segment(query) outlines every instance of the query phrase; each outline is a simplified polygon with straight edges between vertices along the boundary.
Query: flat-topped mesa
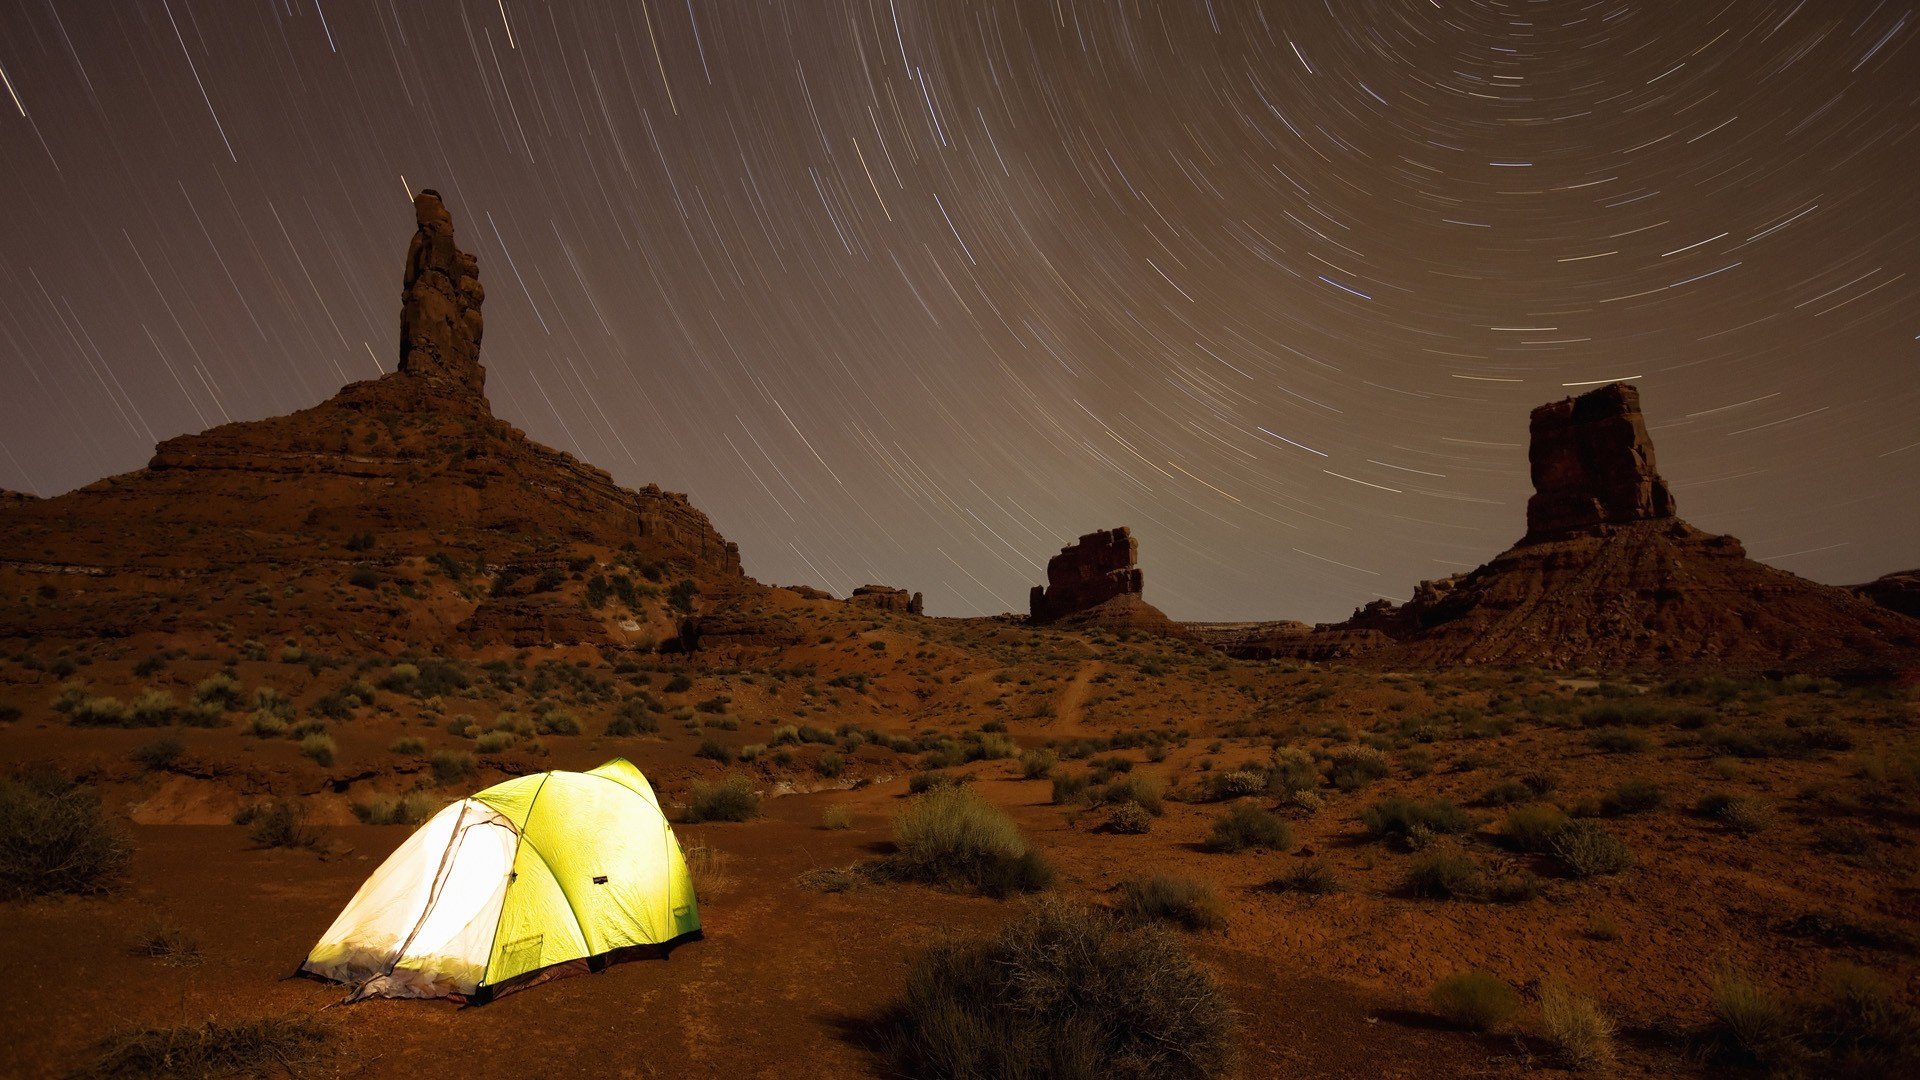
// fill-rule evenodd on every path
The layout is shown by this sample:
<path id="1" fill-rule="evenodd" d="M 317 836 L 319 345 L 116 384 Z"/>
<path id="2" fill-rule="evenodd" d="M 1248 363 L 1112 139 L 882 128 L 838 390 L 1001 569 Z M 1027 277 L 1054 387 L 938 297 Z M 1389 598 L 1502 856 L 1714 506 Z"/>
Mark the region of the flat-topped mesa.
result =
<path id="1" fill-rule="evenodd" d="M 1575 397 L 1537 407 L 1531 414 L 1529 460 L 1535 493 L 1528 502 L 1526 544 L 1555 539 L 1605 526 L 1675 517 L 1674 498 L 1656 470 L 1653 446 L 1643 421 L 1637 389 L 1615 382 Z"/>
<path id="2" fill-rule="evenodd" d="M 1137 566 L 1139 545 L 1126 526 L 1085 534 L 1050 559 L 1047 568 L 1048 585 L 1033 587 L 1030 593 L 1030 619 L 1037 623 L 1051 622 L 1092 608 L 1120 596 L 1143 593 L 1143 573 Z"/>
<path id="3" fill-rule="evenodd" d="M 848 602 L 906 614 L 917 615 L 923 614 L 924 601 L 921 593 L 884 585 L 868 584 L 853 589 L 848 598 Z"/>
<path id="4" fill-rule="evenodd" d="M 452 383 L 483 396 L 485 373 L 479 361 L 483 324 L 484 289 L 479 280 L 477 258 L 457 247 L 450 216 L 436 191 L 424 188 L 415 199 L 417 228 L 409 247 L 404 275 L 399 356 L 399 372 Z"/>

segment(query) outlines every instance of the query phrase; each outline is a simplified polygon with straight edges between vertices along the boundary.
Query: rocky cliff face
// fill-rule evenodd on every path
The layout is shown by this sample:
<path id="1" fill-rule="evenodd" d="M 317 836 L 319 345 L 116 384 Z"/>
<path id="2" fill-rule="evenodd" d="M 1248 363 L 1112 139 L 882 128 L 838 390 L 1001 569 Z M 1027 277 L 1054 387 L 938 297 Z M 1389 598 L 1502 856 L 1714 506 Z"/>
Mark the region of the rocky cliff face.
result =
<path id="1" fill-rule="evenodd" d="M 1089 610 L 1117 597 L 1143 593 L 1143 573 L 1137 566 L 1139 545 L 1126 526 L 1086 534 L 1048 560 L 1046 586 L 1035 586 L 1030 592 L 1030 619 L 1037 623 L 1053 622 L 1080 611 Z"/>
<path id="2" fill-rule="evenodd" d="M 1920 569 L 1887 574 L 1869 583 L 1853 586 L 1850 591 L 1887 609 L 1915 618 L 1920 618 Z"/>
<path id="3" fill-rule="evenodd" d="M 1539 542 L 1606 525 L 1673 518 L 1676 509 L 1668 488 L 1657 472 L 1652 443 L 1642 419 L 1638 390 L 1617 382 L 1576 397 L 1538 407 L 1531 413 L 1529 459 L 1535 493 L 1528 502 L 1526 542 Z"/>
<path id="4" fill-rule="evenodd" d="M 1249 658 L 1358 659 L 1405 666 L 1500 664 L 1550 667 L 1841 670 L 1891 670 L 1920 665 L 1920 623 L 1854 595 L 1748 559 L 1738 539 L 1705 534 L 1675 516 L 1673 500 L 1658 472 L 1634 388 L 1616 384 L 1533 410 L 1529 456 L 1536 491 L 1528 504 L 1528 532 L 1520 542 L 1470 574 L 1422 583 L 1407 604 L 1369 603 L 1345 622 L 1306 628 L 1297 623 L 1264 624 L 1205 634 L 1231 654 Z"/>
<path id="5" fill-rule="evenodd" d="M 312 626 L 318 634 L 391 638 L 418 644 L 462 641 L 464 627 L 503 641 L 590 639 L 586 623 L 627 623 L 635 613 L 570 614 L 545 610 L 556 602 L 576 606 L 585 570 L 536 602 L 511 594 L 492 597 L 473 567 L 533 563 L 622 566 L 660 582 L 689 577 L 708 585 L 744 582 L 738 551 L 685 496 L 652 486 L 626 490 L 603 470 L 536 442 L 493 415 L 484 395 L 478 261 L 458 248 L 445 205 L 429 190 L 415 201 L 416 226 L 404 269 L 398 372 L 352 384 L 317 406 L 281 417 L 230 424 L 161 442 L 149 466 L 52 499 L 0 501 L 0 596 L 38 594 L 40 585 L 58 581 L 58 598 L 38 607 L 0 602 L 0 637 L 181 631 L 226 622 L 245 634 L 253 627 Z"/>

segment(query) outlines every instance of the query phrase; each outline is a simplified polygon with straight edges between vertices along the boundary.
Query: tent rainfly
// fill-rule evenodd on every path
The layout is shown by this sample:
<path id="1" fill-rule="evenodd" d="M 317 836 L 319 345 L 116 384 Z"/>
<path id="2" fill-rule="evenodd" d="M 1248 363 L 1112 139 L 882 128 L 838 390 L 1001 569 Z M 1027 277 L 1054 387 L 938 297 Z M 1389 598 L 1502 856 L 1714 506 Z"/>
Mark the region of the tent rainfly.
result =
<path id="1" fill-rule="evenodd" d="M 701 936 L 694 892 L 682 852 L 647 780 L 633 764 L 619 758 L 585 773 L 555 771 L 512 778 L 442 809 L 410 836 L 365 882 L 302 964 L 300 972 L 353 986 L 349 1002 L 369 997 L 457 997 L 479 1004 L 574 966 L 596 970 L 632 951 L 658 953 Z"/>

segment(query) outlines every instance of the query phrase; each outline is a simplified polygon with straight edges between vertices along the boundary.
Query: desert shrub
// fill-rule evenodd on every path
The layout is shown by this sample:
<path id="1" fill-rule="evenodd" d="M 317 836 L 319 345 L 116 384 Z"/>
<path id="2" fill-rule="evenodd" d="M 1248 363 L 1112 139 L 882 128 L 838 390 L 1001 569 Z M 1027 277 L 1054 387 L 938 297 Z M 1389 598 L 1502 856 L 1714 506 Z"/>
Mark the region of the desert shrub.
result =
<path id="1" fill-rule="evenodd" d="M 1557 985 L 1549 985 L 1542 990 L 1539 1000 L 1543 1037 L 1556 1048 L 1567 1065 L 1577 1071 L 1602 1071 L 1610 1068 L 1615 1060 L 1613 1040 L 1615 1025 L 1594 1000 Z"/>
<path id="2" fill-rule="evenodd" d="M 177 762 L 185 753 L 185 746 L 179 739 L 171 737 L 163 737 L 143 744 L 131 753 L 131 759 L 144 769 L 152 771 L 165 770 Z"/>
<path id="3" fill-rule="evenodd" d="M 1279 891 L 1298 892 L 1311 895 L 1326 895 L 1341 891 L 1343 885 L 1334 869 L 1322 859 L 1313 859 L 1301 863 L 1292 872 L 1274 880 L 1269 887 Z"/>
<path id="4" fill-rule="evenodd" d="M 815 770 L 824 777 L 831 778 L 836 778 L 844 773 L 846 765 L 846 758 L 840 753 L 829 751 L 821 755 L 815 762 Z"/>
<path id="5" fill-rule="evenodd" d="M 450 750 L 441 750 L 433 753 L 429 760 L 430 768 L 437 784 L 449 784 L 472 777 L 477 769 L 473 755 L 464 751 Z"/>
<path id="6" fill-rule="evenodd" d="M 1773 811 L 1771 805 L 1756 796 L 1716 793 L 1704 797 L 1695 804 L 1695 813 L 1719 822 L 1735 833 L 1745 836 L 1763 831 L 1773 823 Z"/>
<path id="7" fill-rule="evenodd" d="M 550 709 L 540 712 L 535 718 L 535 731 L 541 735 L 579 735 L 582 729 L 578 719 L 569 711 L 562 709 Z"/>
<path id="8" fill-rule="evenodd" d="M 705 758 L 725 764 L 731 763 L 735 756 L 731 748 L 709 737 L 702 742 L 695 752 L 696 757 Z"/>
<path id="9" fill-rule="evenodd" d="M 1057 757 L 1053 752 L 1042 749 L 1034 749 L 1023 753 L 1020 758 L 1020 762 L 1023 778 L 1031 780 L 1049 778 L 1057 762 Z"/>
<path id="10" fill-rule="evenodd" d="M 130 711 L 132 722 L 140 726 L 162 726 L 172 722 L 178 714 L 178 706 L 169 692 L 157 688 L 144 690 L 131 704 Z"/>
<path id="11" fill-rule="evenodd" d="M 1293 839 L 1287 823 L 1276 815 L 1252 803 L 1238 803 L 1215 820 L 1203 845 L 1207 851 L 1219 853 L 1236 853 L 1250 848 L 1284 851 L 1292 847 Z"/>
<path id="12" fill-rule="evenodd" d="M 1505 806 L 1532 801 L 1536 796 L 1532 788 L 1518 779 L 1508 779 L 1495 784 L 1484 793 L 1480 800 L 1481 804 L 1488 806 Z"/>
<path id="13" fill-rule="evenodd" d="M 319 844 L 319 834 L 307 821 L 306 805 L 277 799 L 245 808 L 236 819 L 236 823 L 250 826 L 249 836 L 259 846 L 271 848 L 313 848 Z"/>
<path id="14" fill-rule="evenodd" d="M 129 951 L 134 955 L 160 961 L 164 966 L 179 967 L 197 966 L 206 958 L 197 939 L 181 927 L 164 922 L 156 918 L 148 923 L 133 939 Z"/>
<path id="15" fill-rule="evenodd" d="M 1448 975 L 1435 983 L 1428 993 L 1429 1001 L 1437 1015 L 1455 1026 L 1476 1031 L 1487 1031 L 1502 1027 L 1517 1011 L 1521 1003 L 1519 994 L 1503 980 L 1487 972 L 1469 970 Z"/>
<path id="16" fill-rule="evenodd" d="M 1267 793 L 1276 797 L 1285 798 L 1300 792 L 1313 790 L 1320 785 L 1320 776 L 1312 756 L 1300 748 L 1287 746 L 1276 749 L 1272 761 L 1267 770 Z"/>
<path id="17" fill-rule="evenodd" d="M 1227 921 L 1224 904 L 1216 891 L 1208 884 L 1193 879 L 1163 874 L 1157 874 L 1143 880 L 1131 880 L 1120 883 L 1117 910 L 1125 917 L 1142 923 L 1163 923 L 1194 931 L 1225 928 Z"/>
<path id="18" fill-rule="evenodd" d="M 1762 987 L 1738 970 L 1726 970 L 1717 976 L 1711 988 L 1714 1024 L 1711 1036 L 1719 1056 L 1732 1058 L 1746 1064 L 1761 1065 L 1778 1060 L 1792 1052 L 1788 1013 L 1785 1003 L 1775 994 Z"/>
<path id="19" fill-rule="evenodd" d="M 917 795 L 938 789 L 958 786 L 967 782 L 969 778 L 964 776 L 939 770 L 915 773 L 909 780 L 909 794 Z"/>
<path id="20" fill-rule="evenodd" d="M 1155 817 L 1163 812 L 1164 783 L 1156 776 L 1146 773 L 1130 774 L 1110 782 L 1101 792 L 1099 801 L 1108 804 L 1131 802 Z"/>
<path id="21" fill-rule="evenodd" d="M 621 703 L 607 725 L 605 734 L 612 737 L 624 737 L 658 732 L 659 728 L 658 718 L 648 707 L 648 700 L 636 696 Z"/>
<path id="22" fill-rule="evenodd" d="M 1632 865 L 1632 855 L 1626 844 L 1596 822 L 1583 820 L 1571 822 L 1551 840 L 1552 852 L 1574 877 L 1584 878 L 1617 873 Z"/>
<path id="23" fill-rule="evenodd" d="M 254 712 L 250 717 L 247 729 L 253 735 L 263 738 L 276 738 L 287 733 L 289 726 L 283 718 L 271 712 L 262 710 Z"/>
<path id="24" fill-rule="evenodd" d="M 325 734 L 318 732 L 304 736 L 299 745 L 300 753 L 323 767 L 329 767 L 335 762 L 336 748 L 333 738 Z"/>
<path id="25" fill-rule="evenodd" d="M 1409 867 L 1404 884 L 1406 891 L 1413 896 L 1432 899 L 1484 900 L 1491 896 L 1491 886 L 1485 871 L 1470 856 L 1454 851 L 1435 851 L 1422 855 Z"/>
<path id="26" fill-rule="evenodd" d="M 394 740 L 388 747 L 389 751 L 398 756 L 406 756 L 417 757 L 425 753 L 425 743 L 417 737 L 402 737 Z"/>
<path id="27" fill-rule="evenodd" d="M 1208 782 L 1208 794 L 1212 799 L 1223 800 L 1262 794 L 1267 790 L 1267 776 L 1263 773 L 1250 770 L 1234 770 L 1213 775 Z"/>
<path id="28" fill-rule="evenodd" d="M 692 688 L 692 681 L 685 673 L 673 675 L 664 686 L 664 692 L 671 694 L 684 693 Z"/>
<path id="29" fill-rule="evenodd" d="M 1111 833 L 1136 835 L 1148 833 L 1152 828 L 1153 816 L 1137 803 L 1130 801 L 1123 801 L 1114 805 L 1108 813 L 1104 828 Z"/>
<path id="30" fill-rule="evenodd" d="M 1014 757 L 1019 753 L 1017 745 L 1012 739 L 1002 734 L 988 733 L 982 735 L 976 744 L 980 758 L 986 760 L 999 760 Z"/>
<path id="31" fill-rule="evenodd" d="M 1623 781 L 1602 797 L 1600 805 L 1603 813 L 1609 816 L 1622 816 L 1652 811 L 1664 806 L 1666 799 L 1665 793 L 1658 784 L 1648 779 L 1636 777 Z"/>
<path id="32" fill-rule="evenodd" d="M 1509 844 L 1521 851 L 1540 854 L 1551 853 L 1556 840 L 1572 823 L 1565 813 L 1551 804 L 1532 804 L 1514 808 L 1508 812 L 1502 831 Z"/>
<path id="33" fill-rule="evenodd" d="M 1356 791 L 1374 781 L 1385 778 L 1390 772 L 1388 760 L 1381 752 L 1368 746 L 1342 747 L 1331 754 L 1328 781 L 1341 791 Z"/>
<path id="34" fill-rule="evenodd" d="M 920 958 L 909 974 L 904 1001 L 889 1010 L 882 1027 L 884 1043 L 898 1074 L 926 1078 L 1001 1078 L 1098 1077 L 1102 1080 L 1202 1080 L 1228 1075 L 1234 1060 L 1232 1015 L 1222 992 L 1170 935 L 1155 929 L 1125 930 L 1111 917 L 1058 903 L 1040 903 L 990 938 L 938 944 Z"/>
<path id="35" fill-rule="evenodd" d="M 715 822 L 742 822 L 759 815 L 760 796 L 753 788 L 750 779 L 744 775 L 730 774 L 717 783 L 711 784 L 696 780 L 692 785 L 690 798 L 684 819 L 690 823 Z"/>
<path id="36" fill-rule="evenodd" d="M 198 704 L 217 704 L 225 711 L 237 709 L 243 704 L 244 696 L 240 682 L 225 673 L 215 673 L 196 685 L 193 695 L 193 701 Z"/>
<path id="37" fill-rule="evenodd" d="M 821 820 L 822 827 L 829 830 L 844 830 L 851 827 L 853 818 L 851 808 L 843 804 L 832 804 L 823 808 Z"/>
<path id="38" fill-rule="evenodd" d="M 74 704 L 68 711 L 69 721 L 75 725 L 123 727 L 133 726 L 136 722 L 130 707 L 114 696 L 89 696 Z"/>
<path id="39" fill-rule="evenodd" d="M 1626 728 L 1603 728 L 1592 733 L 1588 738 L 1589 744 L 1596 748 L 1609 753 L 1631 753 L 1644 751 L 1651 746 L 1651 741 L 1644 733 Z"/>
<path id="40" fill-rule="evenodd" d="M 1361 821 L 1369 835 L 1377 839 L 1393 837 L 1406 838 L 1423 829 L 1428 835 L 1465 833 L 1473 827 L 1473 819 L 1467 812 L 1446 800 L 1422 803 L 1395 795 L 1377 802 L 1362 812 Z"/>
<path id="41" fill-rule="evenodd" d="M 477 738 L 474 745 L 475 751 L 479 753 L 499 753 L 512 747 L 519 738 L 512 730 L 496 730 L 484 733 Z"/>
<path id="42" fill-rule="evenodd" d="M 1054 774 L 1051 782 L 1052 802 L 1057 805 L 1081 801 L 1087 797 L 1091 784 L 1090 775 L 1083 773 L 1078 774 Z"/>
<path id="43" fill-rule="evenodd" d="M 1027 843 L 1012 820 L 977 794 L 963 787 L 948 787 L 916 796 L 895 819 L 896 852 L 891 868 L 901 877 L 972 890 L 996 897 L 1041 890 L 1051 884 L 1052 869 Z"/>
<path id="44" fill-rule="evenodd" d="M 415 792 L 402 795 L 377 795 L 363 803 L 354 803 L 352 810 L 362 823 L 372 825 L 416 825 L 428 819 L 440 808 L 440 803 L 425 792 Z"/>
<path id="45" fill-rule="evenodd" d="M 90 788 L 74 785 L 62 778 L 40 775 L 17 779 L 0 777 L 0 900 L 54 894 L 96 894 L 116 888 L 124 876 L 132 852 L 126 838 L 105 820 L 98 797 Z"/>
<path id="46" fill-rule="evenodd" d="M 146 1027 L 117 1032 L 105 1040 L 96 1059 L 77 1075 L 101 1080 L 170 1077 L 208 1078 L 230 1076 L 304 1075 L 297 1067 L 322 1061 L 333 1053 L 337 1044 L 331 1030 L 318 1019 L 302 1014 L 223 1021 L 212 1020 L 175 1027 Z"/>

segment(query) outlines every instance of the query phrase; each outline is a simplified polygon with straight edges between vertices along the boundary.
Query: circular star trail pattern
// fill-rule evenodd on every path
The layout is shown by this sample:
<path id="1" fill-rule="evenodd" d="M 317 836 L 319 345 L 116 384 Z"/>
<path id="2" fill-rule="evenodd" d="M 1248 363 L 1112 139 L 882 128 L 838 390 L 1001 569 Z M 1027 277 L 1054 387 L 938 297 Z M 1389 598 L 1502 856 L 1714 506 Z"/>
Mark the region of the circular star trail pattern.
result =
<path id="1" fill-rule="evenodd" d="M 0 484 L 49 495 L 143 464 L 157 438 L 296 409 L 393 367 L 398 283 L 413 187 L 443 191 L 488 286 L 486 362 L 496 412 L 618 477 L 690 491 L 762 579 L 846 589 L 869 580 L 924 590 L 934 614 L 1019 610 L 1050 552 L 1079 533 L 1125 522 L 1141 537 L 1150 598 L 1178 618 L 1324 618 L 1484 561 L 1523 531 L 1527 409 L 1607 379 L 1635 379 L 1683 515 L 1744 538 L 1752 554 L 1824 581 L 1857 581 L 1920 561 L 1920 264 L 1913 180 L 1920 167 L 1920 13 L 1894 0 L 1148 2 L 906 0 L 506 2 L 133 0 L 113 5 L 20 0 L 0 9 Z"/>

